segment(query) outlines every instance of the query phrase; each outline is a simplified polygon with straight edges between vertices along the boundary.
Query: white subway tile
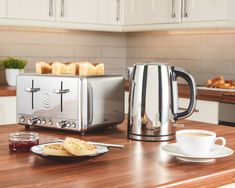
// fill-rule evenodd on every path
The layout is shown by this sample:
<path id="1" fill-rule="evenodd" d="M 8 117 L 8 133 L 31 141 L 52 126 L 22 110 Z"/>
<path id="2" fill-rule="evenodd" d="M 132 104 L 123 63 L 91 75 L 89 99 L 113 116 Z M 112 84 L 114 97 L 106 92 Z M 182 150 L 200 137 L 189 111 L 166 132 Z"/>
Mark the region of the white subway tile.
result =
<path id="1" fill-rule="evenodd" d="M 89 58 L 96 57 L 96 58 L 98 57 L 102 57 L 102 48 L 98 47 L 92 47 L 83 46 L 79 47 L 75 47 L 75 57 L 82 58 L 87 58 L 85 57 Z"/>
<path id="2" fill-rule="evenodd" d="M 126 57 L 126 48 L 118 47 L 103 47 L 103 57 L 115 57 L 122 58 Z"/>

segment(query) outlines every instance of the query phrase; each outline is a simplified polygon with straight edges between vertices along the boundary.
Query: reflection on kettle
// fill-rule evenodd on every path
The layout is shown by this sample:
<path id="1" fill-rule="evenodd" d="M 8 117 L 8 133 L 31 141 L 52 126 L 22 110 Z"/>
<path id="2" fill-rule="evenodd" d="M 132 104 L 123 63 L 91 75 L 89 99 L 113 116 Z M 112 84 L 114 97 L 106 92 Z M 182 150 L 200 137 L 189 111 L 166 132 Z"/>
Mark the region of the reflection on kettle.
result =
<path id="1" fill-rule="evenodd" d="M 129 76 L 131 84 L 130 91 L 129 100 L 128 123 L 128 139 L 151 141 L 164 141 L 174 139 L 175 135 L 175 127 L 172 125 L 176 120 L 188 117 L 192 114 L 196 105 L 196 86 L 193 76 L 181 69 L 168 64 L 158 63 L 144 63 L 134 65 L 133 70 Z M 177 79 L 179 77 L 185 79 L 189 86 L 190 90 L 190 102 L 186 111 L 178 113 L 178 90 Z"/>

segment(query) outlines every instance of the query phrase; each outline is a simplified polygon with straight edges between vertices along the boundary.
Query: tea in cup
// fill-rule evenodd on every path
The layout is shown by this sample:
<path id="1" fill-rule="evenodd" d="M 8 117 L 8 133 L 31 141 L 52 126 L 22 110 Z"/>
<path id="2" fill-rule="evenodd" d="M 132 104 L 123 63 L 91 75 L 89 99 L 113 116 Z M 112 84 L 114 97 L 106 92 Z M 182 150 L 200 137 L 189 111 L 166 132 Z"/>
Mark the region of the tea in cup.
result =
<path id="1" fill-rule="evenodd" d="M 216 137 L 216 133 L 214 132 L 203 130 L 198 130 L 194 129 L 196 130 L 181 130 L 176 132 L 176 139 L 178 146 L 182 153 L 187 155 L 194 156 L 207 156 L 209 152 L 210 151 L 217 140 L 221 140 L 222 142 L 221 146 L 225 146 L 226 142 L 225 138 L 221 137 Z"/>

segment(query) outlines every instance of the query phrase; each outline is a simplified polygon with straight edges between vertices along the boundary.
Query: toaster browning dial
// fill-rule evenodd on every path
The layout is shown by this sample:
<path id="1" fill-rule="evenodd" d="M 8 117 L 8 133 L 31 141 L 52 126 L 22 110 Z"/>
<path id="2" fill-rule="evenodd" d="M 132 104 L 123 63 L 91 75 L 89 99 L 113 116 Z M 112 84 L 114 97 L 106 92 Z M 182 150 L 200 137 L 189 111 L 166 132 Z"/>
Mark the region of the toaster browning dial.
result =
<path id="1" fill-rule="evenodd" d="M 64 121 L 60 121 L 62 122 L 57 122 L 56 124 L 57 128 L 64 128 L 68 126 L 66 125 L 70 122 Z"/>

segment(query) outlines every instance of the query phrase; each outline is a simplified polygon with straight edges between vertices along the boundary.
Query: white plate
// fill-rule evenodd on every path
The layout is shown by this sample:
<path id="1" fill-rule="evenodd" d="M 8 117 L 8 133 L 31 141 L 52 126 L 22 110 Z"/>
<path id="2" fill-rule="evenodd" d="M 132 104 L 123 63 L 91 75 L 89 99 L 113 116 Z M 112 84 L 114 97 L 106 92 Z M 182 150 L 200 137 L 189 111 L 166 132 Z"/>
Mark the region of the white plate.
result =
<path id="1" fill-rule="evenodd" d="M 108 152 L 109 150 L 109 148 L 105 146 L 102 146 L 96 145 L 96 153 L 91 155 L 73 156 L 65 156 L 47 155 L 43 154 L 43 149 L 45 145 L 48 145 L 56 143 L 62 143 L 60 142 L 54 142 L 52 143 L 42 144 L 31 147 L 30 151 L 37 155 L 43 158 L 53 160 L 71 161 L 76 160 L 85 160 L 102 155 Z"/>
<path id="2" fill-rule="evenodd" d="M 180 150 L 177 144 L 178 143 L 171 143 L 173 144 L 168 144 L 161 147 L 161 149 L 170 155 L 175 156 L 180 159 L 185 161 L 194 162 L 208 162 L 213 160 L 217 158 L 225 157 L 233 154 L 233 150 L 227 147 L 224 147 L 220 145 L 214 145 L 214 146 L 211 150 L 208 155 L 204 156 L 196 156 L 198 157 L 183 154 Z"/>
<path id="3" fill-rule="evenodd" d="M 229 89 L 217 88 L 213 88 L 202 86 L 198 86 L 197 89 L 205 90 L 218 91 L 231 92 L 235 92 L 235 89 Z"/>

